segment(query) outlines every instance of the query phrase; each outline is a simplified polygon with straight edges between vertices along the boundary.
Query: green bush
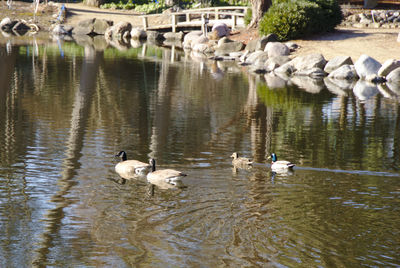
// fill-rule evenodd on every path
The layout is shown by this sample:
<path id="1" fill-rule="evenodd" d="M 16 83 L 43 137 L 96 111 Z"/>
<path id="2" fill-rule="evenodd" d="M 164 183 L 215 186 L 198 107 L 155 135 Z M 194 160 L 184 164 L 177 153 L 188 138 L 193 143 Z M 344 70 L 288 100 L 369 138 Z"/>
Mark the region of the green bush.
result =
<path id="1" fill-rule="evenodd" d="M 299 38 L 312 34 L 322 32 L 333 30 L 335 26 L 341 22 L 342 18 L 340 7 L 335 0 L 283 0 L 279 1 L 275 1 L 273 4 L 265 14 L 259 24 L 259 30 L 260 34 L 265 35 L 271 33 L 275 33 L 281 41 Z"/>
<path id="2" fill-rule="evenodd" d="M 252 16 L 252 9 L 250 8 L 248 8 L 244 16 L 244 22 L 246 26 L 251 22 Z"/>

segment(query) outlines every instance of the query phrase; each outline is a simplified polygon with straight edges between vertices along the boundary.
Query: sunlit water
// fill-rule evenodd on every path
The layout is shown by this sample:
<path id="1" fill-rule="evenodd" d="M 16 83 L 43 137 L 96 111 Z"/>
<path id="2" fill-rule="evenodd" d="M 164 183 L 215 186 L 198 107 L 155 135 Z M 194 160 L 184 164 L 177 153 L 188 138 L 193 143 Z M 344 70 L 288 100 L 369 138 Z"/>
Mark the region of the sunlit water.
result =
<path id="1" fill-rule="evenodd" d="M 70 43 L 41 45 L 37 47 L 29 43 L 0 49 L 0 267 L 50 266 L 57 267 L 267 267 L 356 267 L 361 266 L 400 267 L 400 112 L 399 104 L 379 94 L 361 103 L 350 89 L 345 96 L 337 96 L 325 89 L 315 95 L 293 86 L 277 89 L 269 88 L 263 76 L 249 75 L 235 63 L 219 63 L 195 61 L 183 53 L 171 54 L 171 50 L 151 47 L 119 51 L 111 48 L 98 52 Z M 114 171 L 115 153 L 124 149 L 130 158 L 146 161 L 151 157 L 155 157 L 160 168 L 174 168 L 187 173 L 183 189 L 163 189 L 149 185 L 145 179 L 129 180 L 123 185 Z M 297 164 L 293 173 L 273 174 L 266 159 L 271 152 Z M 251 170 L 234 170 L 229 156 L 235 151 L 256 161 Z"/>

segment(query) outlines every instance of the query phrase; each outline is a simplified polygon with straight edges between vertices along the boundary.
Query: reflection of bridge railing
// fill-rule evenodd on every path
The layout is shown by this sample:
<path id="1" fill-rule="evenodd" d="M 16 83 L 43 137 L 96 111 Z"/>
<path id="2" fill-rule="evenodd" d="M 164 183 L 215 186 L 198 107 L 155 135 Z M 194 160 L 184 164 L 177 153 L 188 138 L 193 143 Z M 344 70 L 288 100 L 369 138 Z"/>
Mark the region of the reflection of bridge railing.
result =
<path id="1" fill-rule="evenodd" d="M 234 28 L 238 25 L 243 25 L 244 23 L 243 18 L 246 12 L 249 7 L 237 6 L 229 6 L 223 7 L 206 8 L 189 10 L 181 12 L 177 12 L 171 13 L 167 15 L 163 14 L 145 15 L 141 16 L 143 21 L 143 26 L 144 30 L 160 30 L 171 29 L 174 33 L 177 28 L 191 28 L 200 27 L 203 29 L 205 25 L 212 26 L 217 22 L 223 22 L 232 28 Z M 170 24 L 149 25 L 149 18 L 158 16 L 170 16 Z"/>

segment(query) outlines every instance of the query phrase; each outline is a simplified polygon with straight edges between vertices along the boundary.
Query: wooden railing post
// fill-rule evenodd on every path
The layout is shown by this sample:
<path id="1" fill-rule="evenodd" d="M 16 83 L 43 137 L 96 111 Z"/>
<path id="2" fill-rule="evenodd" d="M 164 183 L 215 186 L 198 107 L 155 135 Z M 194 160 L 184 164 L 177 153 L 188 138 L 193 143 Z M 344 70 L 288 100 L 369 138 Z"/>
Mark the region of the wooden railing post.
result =
<path id="1" fill-rule="evenodd" d="M 186 13 L 186 21 L 189 22 L 191 21 L 190 14 L 191 13 Z"/>
<path id="2" fill-rule="evenodd" d="M 177 19 L 175 14 L 172 14 L 171 21 L 172 19 L 171 23 L 172 27 L 172 32 L 176 32 L 176 25 Z"/>
<path id="3" fill-rule="evenodd" d="M 215 20 L 218 20 L 219 18 L 219 9 L 217 8 L 215 8 Z"/>
<path id="4" fill-rule="evenodd" d="M 148 27 L 148 22 L 147 17 L 143 16 L 145 17 L 142 17 L 143 25 L 143 30 L 146 31 Z"/>

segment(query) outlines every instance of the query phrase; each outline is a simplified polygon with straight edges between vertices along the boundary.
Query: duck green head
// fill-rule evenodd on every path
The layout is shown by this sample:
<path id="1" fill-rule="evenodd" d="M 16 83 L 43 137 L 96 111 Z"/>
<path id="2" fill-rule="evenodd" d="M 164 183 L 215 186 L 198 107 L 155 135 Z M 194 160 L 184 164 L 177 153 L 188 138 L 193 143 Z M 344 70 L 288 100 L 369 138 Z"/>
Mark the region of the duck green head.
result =
<path id="1" fill-rule="evenodd" d="M 270 157 L 272 160 L 272 162 L 276 162 L 277 161 L 277 157 L 275 153 L 272 153 Z"/>

